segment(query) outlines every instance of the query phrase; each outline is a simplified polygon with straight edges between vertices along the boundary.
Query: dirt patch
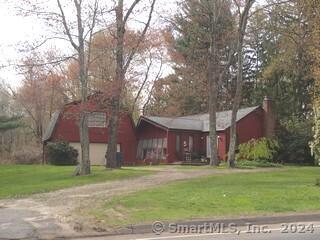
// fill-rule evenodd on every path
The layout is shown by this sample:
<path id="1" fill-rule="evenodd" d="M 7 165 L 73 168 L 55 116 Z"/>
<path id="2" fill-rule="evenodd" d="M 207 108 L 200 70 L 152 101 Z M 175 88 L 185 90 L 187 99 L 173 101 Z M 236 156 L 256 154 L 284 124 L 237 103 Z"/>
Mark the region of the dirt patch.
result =
<path id="1" fill-rule="evenodd" d="M 23 199 L 0 200 L 0 206 L 17 209 L 25 209 L 37 211 L 43 216 L 48 218 L 52 218 L 61 223 L 69 223 L 75 230 L 88 232 L 96 230 L 99 225 L 96 219 L 89 218 L 81 214 L 84 210 L 98 208 L 103 202 L 116 196 L 123 195 L 147 189 L 172 182 L 179 180 L 186 180 L 214 174 L 245 173 L 279 171 L 283 169 L 255 169 L 251 170 L 247 169 L 207 169 L 192 171 L 187 171 L 171 168 L 164 168 L 153 174 L 132 179 L 115 181 L 88 185 L 64 189 L 52 192 L 33 195 L 30 197 Z"/>

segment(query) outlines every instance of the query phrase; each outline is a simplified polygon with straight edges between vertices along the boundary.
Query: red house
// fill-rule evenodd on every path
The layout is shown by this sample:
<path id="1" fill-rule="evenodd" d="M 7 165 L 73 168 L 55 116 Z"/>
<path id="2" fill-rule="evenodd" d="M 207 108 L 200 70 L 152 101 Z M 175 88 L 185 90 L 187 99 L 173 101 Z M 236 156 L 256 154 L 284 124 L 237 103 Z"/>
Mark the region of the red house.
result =
<path id="1" fill-rule="evenodd" d="M 137 162 L 143 162 L 149 161 L 169 163 L 185 161 L 187 155 L 194 155 L 208 157 L 210 156 L 209 132 L 209 114 L 201 114 L 197 115 L 177 117 L 164 117 L 144 116 L 140 117 L 137 127 L 137 137 L 138 141 L 137 154 Z M 270 137 L 274 136 L 274 116 L 270 100 L 265 98 L 262 107 L 258 106 L 240 109 L 237 115 L 237 140 L 239 144 L 265 136 Z M 217 132 L 218 156 L 221 161 L 226 159 L 230 141 L 229 137 L 230 133 L 231 111 L 217 112 Z"/>
<path id="2" fill-rule="evenodd" d="M 62 141 L 66 141 L 70 143 L 70 145 L 77 149 L 79 153 L 81 153 L 80 142 L 79 129 L 80 101 L 75 101 L 64 106 L 62 110 L 54 114 L 48 127 L 43 139 L 44 143 Z M 105 165 L 105 155 L 108 143 L 108 115 L 107 111 L 103 111 L 94 97 L 95 95 L 89 97 L 87 109 L 88 108 L 90 112 L 88 121 L 89 129 L 90 153 L 90 160 L 92 165 Z M 117 150 L 122 153 L 122 157 L 124 165 L 131 165 L 135 162 L 136 148 L 137 142 L 135 129 L 135 125 L 130 115 L 125 113 L 121 113 L 119 119 L 118 141 Z"/>
<path id="3" fill-rule="evenodd" d="M 206 157 L 210 157 L 209 130 L 209 114 L 202 114 L 178 117 L 167 117 L 141 116 L 136 127 L 130 115 L 125 113 L 121 113 L 118 134 L 118 151 L 122 153 L 124 165 L 144 164 L 151 161 L 158 163 L 169 163 L 185 161 L 187 156 Z M 270 137 L 274 136 L 274 130 L 275 118 L 272 109 L 272 103 L 269 99 L 265 98 L 262 107 L 258 106 L 240 109 L 237 115 L 237 135 L 239 144 L 246 142 L 253 138 Z M 80 102 L 73 102 L 64 106 L 62 110 L 54 114 L 44 136 L 44 143 L 62 141 L 67 141 L 81 153 L 80 146 L 79 127 L 78 127 L 80 108 Z M 105 165 L 105 154 L 108 142 L 108 113 L 99 108 L 99 101 L 95 101 L 94 95 L 89 98 L 88 108 L 90 112 L 89 122 L 90 159 L 92 165 Z M 217 112 L 217 132 L 218 156 L 220 160 L 225 160 L 229 145 L 229 132 L 231 120 L 231 111 Z"/>

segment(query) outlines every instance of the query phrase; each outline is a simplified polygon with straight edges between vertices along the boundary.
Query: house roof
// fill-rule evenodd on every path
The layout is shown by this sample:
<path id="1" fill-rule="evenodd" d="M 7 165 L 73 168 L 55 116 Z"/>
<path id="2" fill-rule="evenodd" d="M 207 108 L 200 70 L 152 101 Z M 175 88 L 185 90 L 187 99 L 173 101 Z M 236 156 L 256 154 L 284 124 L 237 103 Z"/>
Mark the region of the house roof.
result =
<path id="1" fill-rule="evenodd" d="M 53 113 L 52 117 L 49 123 L 43 136 L 43 142 L 50 140 L 51 137 L 56 124 L 60 114 L 60 111 L 56 111 L 58 112 Z"/>
<path id="2" fill-rule="evenodd" d="M 139 124 L 142 118 L 148 121 L 159 125 L 168 129 L 187 130 L 201 131 L 205 132 L 209 132 L 209 114 L 208 113 L 204 114 L 201 114 L 185 116 L 177 117 L 166 117 L 148 116 L 144 116 L 140 119 Z M 217 112 L 216 116 L 217 118 L 217 123 L 216 125 L 217 131 L 222 131 L 230 127 L 231 123 L 231 119 L 232 111 L 228 109 L 228 111 Z M 254 107 L 244 108 L 238 110 L 237 117 L 237 122 L 246 116 L 260 107 L 259 105 Z"/>

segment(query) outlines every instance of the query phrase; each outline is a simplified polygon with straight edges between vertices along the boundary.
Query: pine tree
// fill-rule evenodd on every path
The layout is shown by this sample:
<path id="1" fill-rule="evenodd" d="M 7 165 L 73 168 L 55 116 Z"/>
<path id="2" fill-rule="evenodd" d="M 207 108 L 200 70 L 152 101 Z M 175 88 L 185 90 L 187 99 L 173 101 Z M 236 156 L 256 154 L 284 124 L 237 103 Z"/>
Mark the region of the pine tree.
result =
<path id="1" fill-rule="evenodd" d="M 2 132 L 18 128 L 22 126 L 22 123 L 20 121 L 21 117 L 17 116 L 12 117 L 4 116 L 0 116 L 0 132 Z"/>

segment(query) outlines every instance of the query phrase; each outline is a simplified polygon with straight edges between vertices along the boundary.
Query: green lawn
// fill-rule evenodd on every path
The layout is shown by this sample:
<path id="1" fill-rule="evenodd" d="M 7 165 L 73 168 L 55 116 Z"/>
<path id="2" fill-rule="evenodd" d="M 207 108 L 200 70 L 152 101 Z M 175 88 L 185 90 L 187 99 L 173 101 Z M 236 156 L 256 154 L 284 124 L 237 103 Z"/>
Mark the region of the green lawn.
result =
<path id="1" fill-rule="evenodd" d="M 92 175 L 77 177 L 72 176 L 75 168 L 74 166 L 53 166 L 31 165 L 0 165 L 0 198 L 18 197 L 34 193 L 45 192 L 68 187 L 93 183 L 136 177 L 153 173 L 150 171 L 131 168 L 125 168 L 117 170 L 107 170 L 103 167 L 92 167 Z"/>
<path id="2" fill-rule="evenodd" d="M 192 180 L 179 182 L 156 188 L 149 190 L 131 194 L 123 197 L 119 197 L 105 203 L 100 209 L 96 209 L 90 213 L 109 225 L 119 225 L 132 223 L 134 224 L 139 223 L 152 222 L 156 220 L 173 220 L 199 218 L 207 218 L 241 216 L 247 216 L 293 212 L 303 212 L 320 210 L 320 187 L 315 186 L 316 178 L 320 178 L 320 168 L 314 167 L 286 167 L 283 171 L 279 171 L 263 173 L 238 173 L 222 175 L 218 175 Z"/>

